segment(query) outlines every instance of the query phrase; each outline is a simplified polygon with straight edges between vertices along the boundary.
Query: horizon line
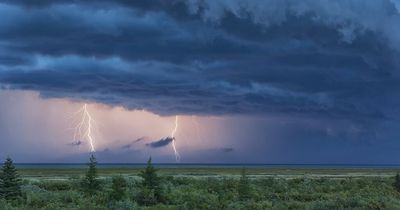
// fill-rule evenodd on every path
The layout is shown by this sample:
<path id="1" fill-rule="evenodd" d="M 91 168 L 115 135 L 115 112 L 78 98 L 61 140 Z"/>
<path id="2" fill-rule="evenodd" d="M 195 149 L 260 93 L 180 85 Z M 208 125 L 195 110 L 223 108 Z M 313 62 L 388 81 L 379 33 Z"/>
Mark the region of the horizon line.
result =
<path id="1" fill-rule="evenodd" d="M 271 166 L 275 165 L 279 166 L 280 165 L 294 165 L 292 166 L 301 165 L 324 165 L 329 166 L 329 165 L 333 166 L 337 165 L 342 166 L 347 166 L 345 165 L 352 166 L 400 166 L 400 163 L 395 164 L 391 163 L 380 163 L 376 164 L 362 163 L 203 163 L 199 162 L 193 163 L 186 162 L 188 163 L 183 163 L 161 162 L 152 162 L 153 164 L 168 165 L 271 165 Z M 40 165 L 41 164 L 45 165 L 46 164 L 57 164 L 62 165 L 62 164 L 66 165 L 81 164 L 86 164 L 89 162 L 14 162 L 15 165 L 32 164 L 30 165 L 36 164 Z M 148 164 L 145 162 L 97 162 L 98 165 L 142 165 Z"/>

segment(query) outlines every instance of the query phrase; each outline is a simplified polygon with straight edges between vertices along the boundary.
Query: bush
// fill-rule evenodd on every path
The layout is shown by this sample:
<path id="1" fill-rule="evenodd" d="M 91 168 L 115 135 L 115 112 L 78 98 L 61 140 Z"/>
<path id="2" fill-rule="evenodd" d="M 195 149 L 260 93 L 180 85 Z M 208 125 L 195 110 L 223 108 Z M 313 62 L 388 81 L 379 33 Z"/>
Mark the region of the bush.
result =
<path id="1" fill-rule="evenodd" d="M 72 188 L 71 183 L 67 181 L 54 180 L 52 181 L 44 181 L 39 183 L 38 186 L 43 189 L 51 191 L 63 191 L 70 190 Z"/>
<path id="2" fill-rule="evenodd" d="M 54 202 L 53 194 L 49 192 L 46 192 L 36 193 L 31 192 L 27 194 L 26 204 L 30 209 L 39 208 L 43 208 L 49 203 Z"/>
<path id="3" fill-rule="evenodd" d="M 242 173 L 239 183 L 238 189 L 239 199 L 243 201 L 251 198 L 251 189 L 249 180 L 246 174 L 246 170 L 244 169 L 243 168 Z"/>
<path id="4" fill-rule="evenodd" d="M 141 187 L 140 191 L 139 192 L 136 196 L 136 200 L 139 204 L 147 206 L 154 205 L 158 203 L 158 200 L 156 195 L 153 189 L 149 189 L 145 187 Z"/>
<path id="5" fill-rule="evenodd" d="M 115 210 L 113 209 L 118 210 L 127 210 L 138 209 L 138 205 L 136 203 L 129 200 L 121 200 L 123 201 L 118 201 L 113 204 L 112 205 L 110 209 Z"/>
<path id="6" fill-rule="evenodd" d="M 394 188 L 399 192 L 400 192 L 400 176 L 398 172 L 395 177 L 395 180 L 393 184 Z"/>
<path id="7" fill-rule="evenodd" d="M 210 194 L 200 190 L 194 191 L 189 191 L 185 192 L 183 196 L 184 203 L 183 205 L 184 209 L 218 209 L 219 202 L 218 197 L 217 195 Z"/>
<path id="8" fill-rule="evenodd" d="M 112 200 L 114 200 L 118 201 L 124 198 L 126 194 L 127 183 L 125 179 L 121 176 L 116 176 L 118 177 L 113 177 L 112 182 L 112 191 L 110 196 Z"/>

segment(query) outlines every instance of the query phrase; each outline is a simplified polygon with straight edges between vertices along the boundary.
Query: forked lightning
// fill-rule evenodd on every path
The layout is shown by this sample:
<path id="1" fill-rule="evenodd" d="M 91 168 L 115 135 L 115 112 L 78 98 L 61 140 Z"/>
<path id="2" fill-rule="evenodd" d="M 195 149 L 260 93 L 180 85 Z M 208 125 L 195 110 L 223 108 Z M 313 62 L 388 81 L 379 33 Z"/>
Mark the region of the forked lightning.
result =
<path id="1" fill-rule="evenodd" d="M 180 157 L 179 152 L 178 152 L 176 147 L 175 140 L 176 140 L 175 135 L 177 131 L 178 127 L 178 116 L 175 116 L 175 126 L 173 130 L 172 131 L 171 135 L 172 141 L 172 145 L 175 155 L 176 161 L 178 162 L 180 161 Z"/>
<path id="2" fill-rule="evenodd" d="M 87 140 L 89 143 L 91 152 L 95 152 L 95 146 L 93 134 L 92 129 L 93 131 L 93 126 L 94 120 L 92 116 L 90 114 L 87 107 L 87 104 L 84 104 L 82 108 L 77 111 L 73 116 L 79 116 L 80 118 L 79 122 L 77 124 L 73 129 L 74 129 L 74 142 L 82 141 Z"/>

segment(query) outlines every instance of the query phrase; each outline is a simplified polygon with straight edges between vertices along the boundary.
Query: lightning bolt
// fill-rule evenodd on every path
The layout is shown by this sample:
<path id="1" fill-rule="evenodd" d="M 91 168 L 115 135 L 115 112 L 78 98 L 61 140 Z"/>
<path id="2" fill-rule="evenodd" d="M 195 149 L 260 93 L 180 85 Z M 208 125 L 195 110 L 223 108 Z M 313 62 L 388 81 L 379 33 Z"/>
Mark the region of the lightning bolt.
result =
<path id="1" fill-rule="evenodd" d="M 178 162 L 180 161 L 180 157 L 179 153 L 176 148 L 175 139 L 176 139 L 175 136 L 176 133 L 178 128 L 178 116 L 175 116 L 175 126 L 171 133 L 172 143 L 172 147 L 174 151 L 176 160 Z"/>
<path id="2" fill-rule="evenodd" d="M 77 124 L 73 129 L 74 129 L 74 142 L 77 142 L 81 140 L 86 140 L 89 142 L 90 146 L 90 150 L 91 152 L 95 152 L 94 140 L 93 135 L 93 125 L 95 122 L 93 118 L 90 114 L 87 107 L 87 104 L 84 104 L 83 107 L 73 114 L 73 116 L 75 116 L 79 115 L 80 119 Z"/>

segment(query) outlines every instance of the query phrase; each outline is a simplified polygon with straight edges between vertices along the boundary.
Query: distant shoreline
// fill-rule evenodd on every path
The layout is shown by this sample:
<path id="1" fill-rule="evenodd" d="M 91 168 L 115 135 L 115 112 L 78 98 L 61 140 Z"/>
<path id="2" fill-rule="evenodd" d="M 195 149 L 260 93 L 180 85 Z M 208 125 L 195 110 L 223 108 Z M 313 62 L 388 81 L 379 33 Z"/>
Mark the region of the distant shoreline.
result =
<path id="1" fill-rule="evenodd" d="M 154 166 L 161 168 L 244 168 L 268 168 L 275 169 L 279 168 L 298 169 L 400 169 L 400 165 L 392 164 L 241 164 L 239 163 L 225 164 L 191 163 L 155 163 Z M 86 167 L 86 163 L 16 163 L 15 165 L 20 168 L 79 168 Z M 98 163 L 98 168 L 140 168 L 146 165 L 145 163 Z"/>

